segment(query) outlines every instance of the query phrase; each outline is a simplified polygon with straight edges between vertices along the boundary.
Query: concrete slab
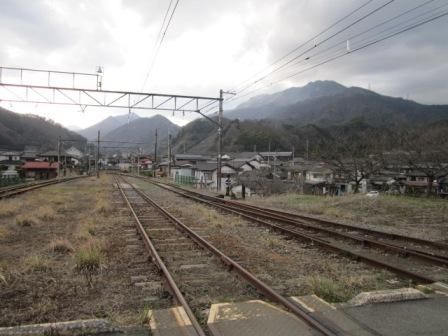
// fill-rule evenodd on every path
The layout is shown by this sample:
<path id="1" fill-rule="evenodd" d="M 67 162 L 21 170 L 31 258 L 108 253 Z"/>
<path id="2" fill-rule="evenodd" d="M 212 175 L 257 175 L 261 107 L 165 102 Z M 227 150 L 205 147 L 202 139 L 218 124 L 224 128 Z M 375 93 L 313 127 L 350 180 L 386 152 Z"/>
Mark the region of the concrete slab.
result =
<path id="1" fill-rule="evenodd" d="M 341 308 L 342 311 L 360 324 L 382 336 L 419 336 L 423 335 L 440 336 L 444 336 L 448 335 L 448 298 L 444 295 L 436 295 L 425 300 L 404 301 L 400 302 L 374 304 L 362 306 Z"/>
<path id="2" fill-rule="evenodd" d="M 432 284 L 431 283 L 430 287 L 437 291 L 441 293 L 448 294 L 448 284 L 441 282 L 436 282 Z"/>
<path id="3" fill-rule="evenodd" d="M 291 301 L 295 302 L 308 311 L 311 316 L 322 322 L 333 331 L 338 332 L 338 335 L 353 336 L 377 336 L 378 334 L 353 320 L 353 319 L 340 310 L 337 310 L 335 306 L 323 300 L 315 295 L 307 295 L 309 296 L 291 297 Z"/>
<path id="4" fill-rule="evenodd" d="M 411 288 L 400 288 L 402 289 L 384 290 L 368 292 L 364 292 L 359 294 L 348 302 L 349 305 L 355 306 L 359 306 L 368 304 L 379 303 L 395 302 L 399 301 L 416 300 L 423 299 L 427 298 L 425 294 L 417 289 Z"/>
<path id="5" fill-rule="evenodd" d="M 212 305 L 207 323 L 210 331 L 213 336 L 229 336 L 242 335 L 249 336 L 253 335 L 260 336 L 288 336 L 292 335 L 309 336 L 322 335 L 312 329 L 307 324 L 291 314 L 285 311 L 279 309 L 261 300 L 254 300 L 252 301 L 233 303 L 221 303 Z"/>
<path id="6" fill-rule="evenodd" d="M 199 336 L 193 327 L 191 322 L 183 308 L 179 306 L 167 309 L 158 310 L 150 311 L 150 326 L 153 336 Z"/>
<path id="7" fill-rule="evenodd" d="M 111 333 L 119 331 L 116 327 L 112 325 L 110 321 L 103 319 L 93 319 L 89 320 L 81 320 L 62 322 L 28 325 L 0 328 L 0 336 L 19 336 L 28 335 L 32 336 L 49 335 L 74 336 L 89 335 L 103 335 L 106 333 Z"/>

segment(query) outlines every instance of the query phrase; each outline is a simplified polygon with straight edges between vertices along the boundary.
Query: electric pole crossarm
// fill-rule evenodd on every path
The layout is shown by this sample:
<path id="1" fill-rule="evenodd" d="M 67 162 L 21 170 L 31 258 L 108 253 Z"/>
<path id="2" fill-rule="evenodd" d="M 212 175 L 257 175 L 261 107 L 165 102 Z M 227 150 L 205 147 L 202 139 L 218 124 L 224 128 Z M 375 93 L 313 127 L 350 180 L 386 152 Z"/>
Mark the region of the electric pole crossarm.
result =
<path id="1" fill-rule="evenodd" d="M 219 102 L 219 98 L 198 96 L 173 95 L 165 94 L 120 91 L 85 89 L 61 87 L 54 87 L 30 85 L 24 85 L 4 83 L 0 83 L 0 100 L 6 102 L 42 104 L 61 105 L 69 105 L 89 107 L 103 107 L 154 110 L 185 112 L 197 112 L 214 103 Z M 35 93 L 31 96 L 27 95 L 29 91 Z"/>
<path id="2" fill-rule="evenodd" d="M 196 110 L 198 111 L 194 111 L 199 114 L 208 120 L 216 125 L 216 126 L 221 127 L 221 124 L 200 111 L 201 110 Z"/>

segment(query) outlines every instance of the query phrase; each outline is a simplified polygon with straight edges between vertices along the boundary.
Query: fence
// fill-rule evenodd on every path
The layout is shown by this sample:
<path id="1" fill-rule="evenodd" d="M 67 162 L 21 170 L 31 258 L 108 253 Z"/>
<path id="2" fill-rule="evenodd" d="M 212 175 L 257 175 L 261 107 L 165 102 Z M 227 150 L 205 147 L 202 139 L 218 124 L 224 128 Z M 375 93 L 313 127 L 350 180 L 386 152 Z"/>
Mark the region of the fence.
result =
<path id="1" fill-rule="evenodd" d="M 18 177 L 7 177 L 9 178 L 2 177 L 4 178 L 0 178 L 0 188 L 12 185 L 19 184 L 24 182 L 24 180 Z"/>
<path id="2" fill-rule="evenodd" d="M 195 177 L 191 176 L 189 176 L 175 175 L 175 183 L 183 185 L 193 185 L 195 182 Z"/>

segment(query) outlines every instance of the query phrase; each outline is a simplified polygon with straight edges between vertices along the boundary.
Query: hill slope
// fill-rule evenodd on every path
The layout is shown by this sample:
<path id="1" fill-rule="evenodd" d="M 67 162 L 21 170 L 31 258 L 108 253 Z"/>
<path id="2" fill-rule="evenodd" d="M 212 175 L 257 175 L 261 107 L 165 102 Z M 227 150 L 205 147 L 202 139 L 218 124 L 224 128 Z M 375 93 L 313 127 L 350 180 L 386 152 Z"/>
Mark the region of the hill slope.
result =
<path id="1" fill-rule="evenodd" d="M 424 105 L 408 100 L 381 95 L 371 91 L 355 87 L 347 88 L 335 82 L 327 81 L 312 82 L 301 88 L 293 88 L 274 94 L 255 97 L 233 110 L 226 113 L 226 117 L 232 119 L 236 118 L 243 119 L 263 119 L 267 118 L 281 120 L 288 120 L 303 125 L 311 123 L 321 126 L 341 125 L 354 119 L 360 119 L 373 126 L 380 126 L 401 125 L 405 124 L 412 125 L 427 124 L 448 118 L 448 105 Z"/>
<path id="2" fill-rule="evenodd" d="M 174 137 L 177 134 L 179 127 L 161 115 L 157 115 L 150 118 L 139 118 L 117 128 L 101 137 L 104 140 L 112 142 L 107 144 L 107 146 L 116 146 L 120 147 L 135 146 L 131 144 L 120 144 L 119 142 L 143 143 L 145 144 L 138 147 L 141 147 L 146 151 L 153 152 L 155 139 L 155 129 L 158 128 L 158 145 L 161 150 L 167 147 L 168 130 Z M 115 144 L 113 141 L 118 141 Z"/>
<path id="3" fill-rule="evenodd" d="M 102 136 L 114 130 L 115 129 L 127 124 L 127 123 L 140 118 L 137 114 L 131 113 L 130 115 L 126 114 L 117 116 L 110 116 L 102 121 L 87 128 L 76 132 L 80 134 L 90 140 L 93 140 L 97 138 L 97 133 L 99 129 Z"/>
<path id="4" fill-rule="evenodd" d="M 82 143 L 85 143 L 86 139 L 76 133 L 69 130 L 54 122 L 35 115 L 23 114 L 15 113 L 0 107 L 0 148 L 21 149 L 26 145 L 33 145 L 41 147 L 42 150 L 51 149 L 56 149 L 59 135 L 63 139 L 70 139 L 77 140 L 81 143 L 73 144 L 81 147 L 85 147 Z"/>
<path id="5" fill-rule="evenodd" d="M 443 138 L 443 134 L 448 133 L 448 120 L 427 125 L 412 128 L 395 126 L 383 127 L 372 126 L 361 120 L 356 120 L 340 125 L 324 127 L 310 124 L 304 126 L 300 124 L 275 120 L 224 120 L 223 135 L 223 152 L 253 151 L 255 147 L 257 151 L 267 151 L 270 147 L 272 151 L 289 151 L 293 150 L 300 155 L 306 152 L 308 143 L 309 154 L 317 157 L 337 144 L 346 145 L 352 149 L 356 148 L 370 150 L 381 148 L 381 150 L 392 150 L 402 148 L 403 135 L 410 132 L 421 138 Z M 215 127 L 208 121 L 200 119 L 188 124 L 181 129 L 173 142 L 173 153 L 182 153 L 185 147 L 185 152 L 196 153 L 216 153 L 217 147 L 217 133 Z"/>

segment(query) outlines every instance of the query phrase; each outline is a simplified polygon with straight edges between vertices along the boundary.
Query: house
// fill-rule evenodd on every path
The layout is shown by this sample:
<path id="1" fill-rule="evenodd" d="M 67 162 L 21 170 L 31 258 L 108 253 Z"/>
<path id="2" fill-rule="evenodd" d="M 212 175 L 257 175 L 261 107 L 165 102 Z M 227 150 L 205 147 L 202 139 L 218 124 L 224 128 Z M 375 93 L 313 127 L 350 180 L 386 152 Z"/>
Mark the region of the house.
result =
<path id="1" fill-rule="evenodd" d="M 52 179 L 57 177 L 58 163 L 56 162 L 42 162 L 36 161 L 34 162 L 30 161 L 23 164 L 22 169 L 24 172 L 25 178 L 33 179 L 37 180 L 46 179 Z"/>
<path id="2" fill-rule="evenodd" d="M 15 166 L 14 165 L 10 165 L 7 170 L 4 171 L 0 174 L 2 179 L 16 179 L 20 176 L 19 175 L 17 171 Z"/>
<path id="3" fill-rule="evenodd" d="M 277 160 L 285 162 L 288 161 L 292 160 L 293 156 L 293 152 L 279 152 L 273 151 L 275 152 L 269 151 L 271 152 L 262 152 L 258 153 L 263 157 L 264 160 L 269 161 L 277 161 Z"/>
<path id="4" fill-rule="evenodd" d="M 406 179 L 404 182 L 405 188 L 406 186 L 405 193 L 420 194 L 426 193 L 429 185 L 431 186 L 432 192 L 436 192 L 438 185 L 437 180 L 431 181 L 429 179 L 423 172 L 412 170 L 414 171 L 409 171 L 406 175 Z"/>
<path id="5" fill-rule="evenodd" d="M 58 162 L 58 157 L 61 157 L 61 161 L 63 161 L 63 159 L 62 159 L 64 155 L 62 151 L 61 150 L 60 156 L 58 152 L 59 151 L 51 150 L 40 154 L 38 154 L 38 158 L 43 161 L 54 162 Z"/>
<path id="6" fill-rule="evenodd" d="M 21 158 L 22 161 L 33 161 L 36 159 L 38 152 L 38 147 L 36 146 L 32 146 L 26 145 L 25 147 L 22 155 Z"/>
<path id="7" fill-rule="evenodd" d="M 307 170 L 303 172 L 304 176 L 304 192 L 306 193 L 327 195 L 328 194 L 334 194 L 336 189 L 333 183 L 333 171 L 328 166 L 322 165 L 318 165 L 316 166 L 310 166 Z"/>
<path id="8" fill-rule="evenodd" d="M 216 189 L 217 185 L 217 161 L 206 161 L 204 162 L 200 161 L 195 164 L 189 164 L 189 163 L 173 166 L 171 172 L 171 177 L 176 183 L 192 185 L 201 188 Z M 237 174 L 237 170 L 228 163 L 223 163 L 221 167 L 221 189 L 225 190 L 225 179 L 229 176 L 234 178 Z"/>
<path id="9" fill-rule="evenodd" d="M 175 165 L 190 164 L 195 164 L 198 162 L 204 162 L 210 160 L 211 158 L 210 156 L 199 154 L 175 154 L 174 157 L 174 161 Z"/>
<path id="10" fill-rule="evenodd" d="M 0 162 L 3 164 L 9 164 L 18 163 L 22 160 L 21 159 L 22 152 L 9 150 L 4 150 L 0 151 Z"/>
<path id="11" fill-rule="evenodd" d="M 252 159 L 252 160 L 244 158 L 240 159 L 236 159 L 228 160 L 227 163 L 233 167 L 240 174 L 243 172 L 247 171 L 251 171 L 259 168 L 260 164 L 257 159 Z"/>
<path id="12" fill-rule="evenodd" d="M 70 157 L 72 161 L 76 161 L 73 163 L 78 164 L 79 164 L 84 155 L 83 152 L 76 148 L 76 147 L 73 146 L 68 149 L 64 151 L 66 155 Z"/>

